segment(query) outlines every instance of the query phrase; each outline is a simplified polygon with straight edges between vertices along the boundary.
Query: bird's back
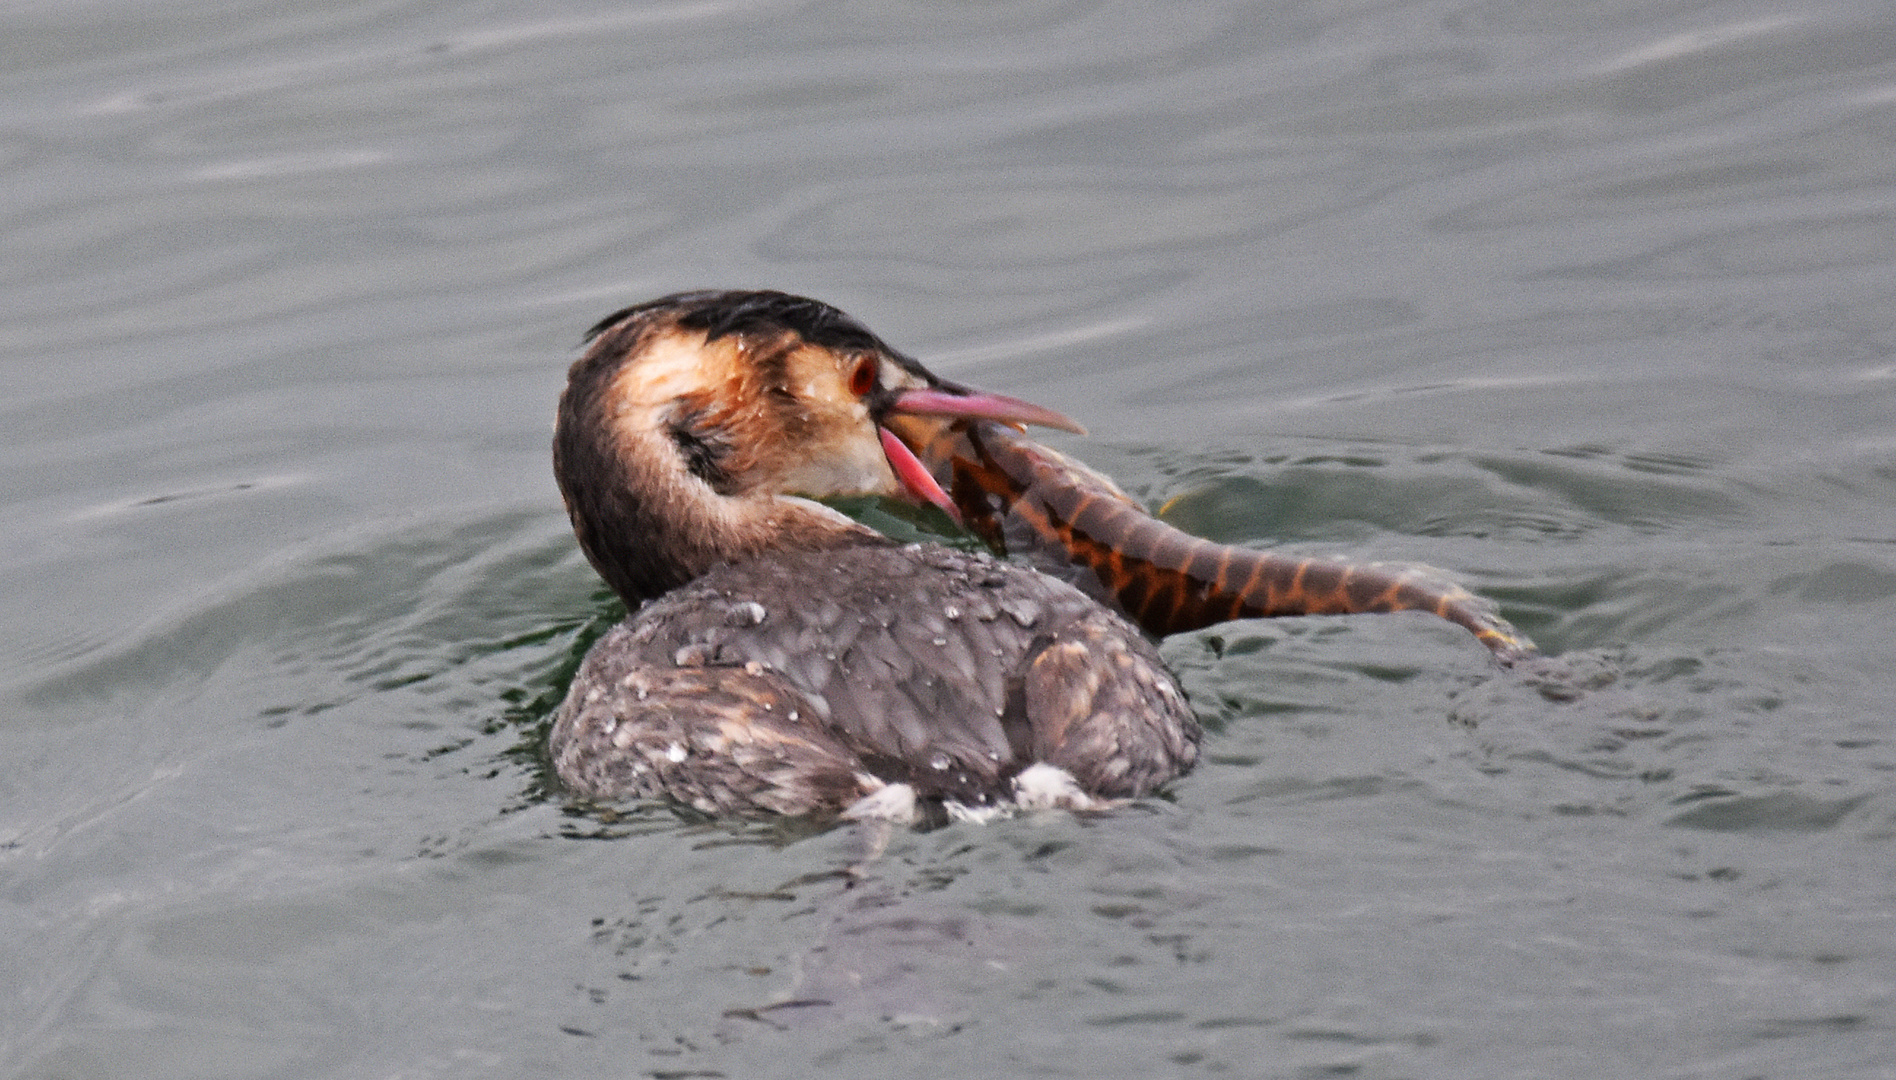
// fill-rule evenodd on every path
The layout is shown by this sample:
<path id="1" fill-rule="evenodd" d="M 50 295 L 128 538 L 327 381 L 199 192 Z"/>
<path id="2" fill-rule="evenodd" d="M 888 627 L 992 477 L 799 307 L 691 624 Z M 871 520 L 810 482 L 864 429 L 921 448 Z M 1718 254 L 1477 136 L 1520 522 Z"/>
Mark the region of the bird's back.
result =
<path id="1" fill-rule="evenodd" d="M 1037 762 L 1064 768 L 1090 796 L 1142 796 L 1192 765 L 1200 729 L 1151 643 L 1126 621 L 1066 584 L 995 559 L 932 545 L 864 544 L 831 551 L 790 551 L 719 568 L 645 605 L 593 647 L 560 711 L 551 749 L 566 781 L 598 797 L 667 795 L 710 812 L 756 809 L 795 813 L 842 809 L 884 784 L 907 783 L 923 798 L 976 806 L 1007 799 L 1014 776 Z"/>

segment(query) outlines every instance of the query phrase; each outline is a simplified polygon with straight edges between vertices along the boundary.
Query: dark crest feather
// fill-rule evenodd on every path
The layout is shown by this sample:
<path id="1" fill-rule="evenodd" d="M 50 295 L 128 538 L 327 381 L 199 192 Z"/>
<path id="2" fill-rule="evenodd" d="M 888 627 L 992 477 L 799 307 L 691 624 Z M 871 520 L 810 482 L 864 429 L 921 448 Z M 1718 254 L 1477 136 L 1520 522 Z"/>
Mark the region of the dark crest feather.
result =
<path id="1" fill-rule="evenodd" d="M 582 340 L 589 344 L 628 321 L 645 316 L 663 314 L 674 320 L 679 327 L 704 331 L 708 342 L 732 335 L 771 335 L 787 329 L 811 345 L 843 352 L 881 352 L 905 368 L 935 381 L 916 361 L 888 345 L 857 320 L 837 308 L 817 300 L 772 290 L 697 290 L 673 294 L 615 311 L 589 329 Z"/>
<path id="2" fill-rule="evenodd" d="M 711 342 L 726 336 L 768 333 L 789 329 L 811 345 L 843 351 L 888 350 L 887 346 L 867 328 L 837 308 L 815 300 L 774 291 L 690 294 L 689 309 L 679 316 L 679 325 L 705 331 Z"/>

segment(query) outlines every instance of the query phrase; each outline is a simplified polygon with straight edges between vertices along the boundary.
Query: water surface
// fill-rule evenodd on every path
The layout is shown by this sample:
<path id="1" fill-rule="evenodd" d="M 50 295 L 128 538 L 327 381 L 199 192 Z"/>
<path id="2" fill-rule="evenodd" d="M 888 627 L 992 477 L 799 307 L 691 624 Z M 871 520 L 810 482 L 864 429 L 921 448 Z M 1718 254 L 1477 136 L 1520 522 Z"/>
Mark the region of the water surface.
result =
<path id="1" fill-rule="evenodd" d="M 0 188 L 9 315 L 0 328 L 0 862 L 0 1066 L 17 1077 L 1178 1075 L 1896 1077 L 1896 256 L 1896 23 L 1877 4 L 1436 2 L 1364 4 L 130 4 L 105 1 L 0 10 Z M 1227 541 L 1441 566 L 1488 595 L 1568 666 L 1583 695 L 1495 669 L 1466 635 L 1421 616 L 1235 623 L 1164 643 L 1209 730 L 1204 764 L 1165 797 L 1098 819 L 1054 815 L 895 837 L 858 879 L 865 837 L 571 804 L 538 756 L 549 714 L 587 641 L 620 613 L 572 545 L 547 466 L 551 409 L 581 329 L 624 302 L 703 285 L 784 287 L 834 301 L 943 373 L 1060 407 L 1094 432 L 1059 442 L 1189 529 Z"/>

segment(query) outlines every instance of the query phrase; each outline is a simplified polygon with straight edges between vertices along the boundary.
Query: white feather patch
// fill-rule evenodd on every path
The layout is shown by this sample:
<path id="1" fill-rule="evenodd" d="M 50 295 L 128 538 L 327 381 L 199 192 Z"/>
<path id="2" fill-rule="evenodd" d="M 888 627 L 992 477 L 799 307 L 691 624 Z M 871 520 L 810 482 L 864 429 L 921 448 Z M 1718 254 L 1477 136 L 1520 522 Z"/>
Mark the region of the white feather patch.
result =
<path id="1" fill-rule="evenodd" d="M 911 785 L 899 783 L 886 785 L 859 799 L 842 812 L 842 818 L 864 821 L 886 821 L 905 825 L 912 824 L 917 820 L 916 793 Z"/>

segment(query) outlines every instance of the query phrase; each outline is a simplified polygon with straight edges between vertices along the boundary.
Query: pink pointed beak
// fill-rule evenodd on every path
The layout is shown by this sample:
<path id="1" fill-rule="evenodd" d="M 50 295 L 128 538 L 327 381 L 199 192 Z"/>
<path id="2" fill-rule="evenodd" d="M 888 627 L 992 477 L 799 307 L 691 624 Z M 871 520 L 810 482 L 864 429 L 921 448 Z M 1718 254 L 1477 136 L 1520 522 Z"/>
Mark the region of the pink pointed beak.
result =
<path id="1" fill-rule="evenodd" d="M 891 411 L 929 416 L 984 419 L 1016 424 L 1032 424 L 1084 435 L 1086 430 L 1075 421 L 1055 411 L 1007 396 L 976 391 L 961 392 L 934 388 L 906 390 L 896 396 L 890 407 Z"/>
<path id="2" fill-rule="evenodd" d="M 940 485 L 926 467 L 902 440 L 887 428 L 878 427 L 878 435 L 894 475 L 906 490 L 917 499 L 937 506 L 958 524 L 965 524 L 951 497 Z"/>
<path id="3" fill-rule="evenodd" d="M 1078 423 L 1055 411 L 1010 397 L 982 392 L 927 388 L 903 391 L 887 406 L 890 412 L 958 419 L 983 419 L 1013 424 L 1034 424 L 1081 434 L 1086 432 Z M 893 473 L 906 490 L 917 499 L 937 506 L 959 524 L 964 521 L 951 497 L 909 447 L 889 429 L 878 426 L 878 434 Z"/>

